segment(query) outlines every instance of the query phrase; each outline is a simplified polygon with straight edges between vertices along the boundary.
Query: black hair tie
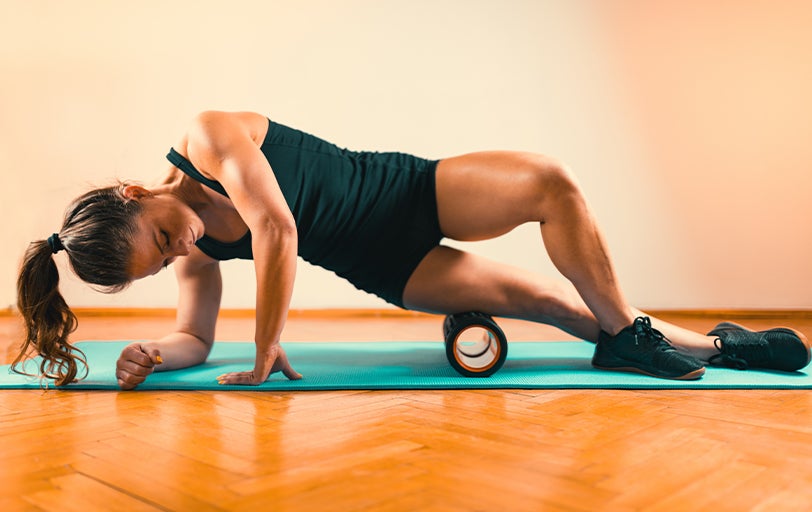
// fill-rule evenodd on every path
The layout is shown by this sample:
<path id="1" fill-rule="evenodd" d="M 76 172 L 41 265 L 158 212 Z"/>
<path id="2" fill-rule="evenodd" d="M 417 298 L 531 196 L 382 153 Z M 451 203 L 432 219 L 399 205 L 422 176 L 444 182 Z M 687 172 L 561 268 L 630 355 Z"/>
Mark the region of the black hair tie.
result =
<path id="1" fill-rule="evenodd" d="M 48 243 L 51 249 L 54 254 L 65 248 L 62 243 L 57 233 L 53 233 L 47 240 Z"/>

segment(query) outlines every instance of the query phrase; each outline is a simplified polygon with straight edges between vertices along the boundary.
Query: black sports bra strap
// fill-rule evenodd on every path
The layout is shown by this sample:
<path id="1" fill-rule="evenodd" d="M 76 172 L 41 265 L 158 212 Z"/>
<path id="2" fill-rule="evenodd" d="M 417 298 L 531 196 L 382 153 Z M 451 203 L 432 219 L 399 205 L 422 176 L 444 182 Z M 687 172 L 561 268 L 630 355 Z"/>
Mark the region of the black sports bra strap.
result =
<path id="1" fill-rule="evenodd" d="M 170 148 L 169 153 L 165 156 L 169 161 L 187 175 L 217 192 L 227 197 L 229 197 L 225 189 L 219 182 L 210 179 L 204 176 L 184 157 L 174 150 L 174 148 Z"/>

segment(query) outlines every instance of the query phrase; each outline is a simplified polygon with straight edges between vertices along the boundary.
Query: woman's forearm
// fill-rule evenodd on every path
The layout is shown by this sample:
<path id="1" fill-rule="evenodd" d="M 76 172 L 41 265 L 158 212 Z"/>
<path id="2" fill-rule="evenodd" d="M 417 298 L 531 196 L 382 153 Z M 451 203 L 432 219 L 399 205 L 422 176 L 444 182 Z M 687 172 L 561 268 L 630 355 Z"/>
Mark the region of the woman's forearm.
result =
<path id="1" fill-rule="evenodd" d="M 191 334 L 177 331 L 151 342 L 147 342 L 142 344 L 145 348 L 154 348 L 159 350 L 162 361 L 162 363 L 155 366 L 155 371 L 163 371 L 179 369 L 202 364 L 207 358 L 212 345 Z"/>
<path id="2" fill-rule="evenodd" d="M 255 342 L 257 346 L 257 357 L 267 353 L 268 347 L 279 342 L 286 321 L 294 284 L 297 260 L 297 237 L 295 229 L 273 229 L 260 236 L 254 238 L 253 247 L 257 281 Z"/>

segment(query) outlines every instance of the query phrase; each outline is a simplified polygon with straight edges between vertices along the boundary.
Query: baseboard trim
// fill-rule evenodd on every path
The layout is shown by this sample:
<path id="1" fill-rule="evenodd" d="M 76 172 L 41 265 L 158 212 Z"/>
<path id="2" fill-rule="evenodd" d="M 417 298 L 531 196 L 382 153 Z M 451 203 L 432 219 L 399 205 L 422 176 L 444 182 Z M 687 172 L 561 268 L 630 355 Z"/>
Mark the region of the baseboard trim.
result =
<path id="1" fill-rule="evenodd" d="M 671 318 L 713 318 L 736 319 L 794 319 L 805 320 L 812 319 L 812 309 L 770 309 L 766 310 L 748 309 L 648 309 L 644 311 L 654 317 L 667 316 Z"/>
<path id="2" fill-rule="evenodd" d="M 655 317 L 660 316 L 672 318 L 710 318 L 743 319 L 812 319 L 812 309 L 771 309 L 767 310 L 747 309 L 646 309 L 647 313 Z M 289 318 L 305 319 L 368 318 L 429 318 L 437 315 L 391 308 L 370 309 L 340 308 L 329 308 L 327 309 L 293 309 L 289 311 Z M 73 308 L 74 313 L 80 318 L 103 317 L 150 317 L 155 318 L 174 317 L 176 313 L 175 308 L 118 308 L 106 307 L 98 308 Z M 224 309 L 220 311 L 220 318 L 254 318 L 255 309 Z M 0 317 L 9 317 L 18 315 L 14 309 L 8 308 L 0 311 Z"/>

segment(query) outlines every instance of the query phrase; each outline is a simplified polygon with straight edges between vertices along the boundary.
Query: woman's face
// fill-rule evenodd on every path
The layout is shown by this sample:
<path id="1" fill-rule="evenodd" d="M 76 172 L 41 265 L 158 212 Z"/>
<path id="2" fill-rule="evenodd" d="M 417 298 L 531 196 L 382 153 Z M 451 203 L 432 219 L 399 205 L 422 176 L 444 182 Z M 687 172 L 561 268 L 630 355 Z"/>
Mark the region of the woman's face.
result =
<path id="1" fill-rule="evenodd" d="M 134 197 L 141 203 L 142 211 L 136 222 L 137 230 L 134 238 L 133 253 L 130 264 L 130 274 L 135 280 L 155 274 L 179 257 L 188 255 L 192 249 L 195 242 L 203 236 L 205 227 L 201 219 L 190 207 L 173 195 L 166 193 L 152 194 L 145 190 L 147 194 L 137 191 Z"/>

